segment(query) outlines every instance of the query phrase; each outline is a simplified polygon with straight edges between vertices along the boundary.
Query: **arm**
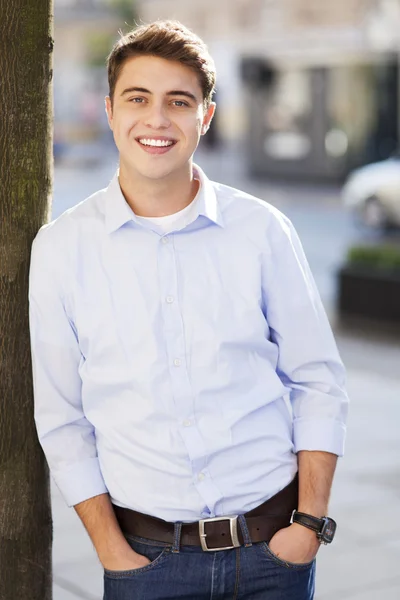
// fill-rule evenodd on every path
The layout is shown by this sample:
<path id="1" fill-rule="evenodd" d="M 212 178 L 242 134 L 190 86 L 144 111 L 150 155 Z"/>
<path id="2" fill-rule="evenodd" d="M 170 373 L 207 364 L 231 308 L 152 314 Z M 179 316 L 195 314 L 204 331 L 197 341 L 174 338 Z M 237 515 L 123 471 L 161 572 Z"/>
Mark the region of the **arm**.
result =
<path id="1" fill-rule="evenodd" d="M 307 451 L 327 452 L 339 456 L 343 456 L 348 406 L 348 399 L 345 388 L 345 371 L 339 355 L 330 325 L 300 242 L 292 225 L 284 216 L 274 210 L 271 216 L 271 225 L 268 238 L 269 250 L 263 264 L 263 301 L 266 318 L 270 331 L 270 338 L 278 347 L 277 373 L 289 393 L 293 416 L 293 438 L 294 452 Z"/>
<path id="2" fill-rule="evenodd" d="M 79 368 L 84 359 L 80 351 L 77 333 L 68 310 L 67 298 L 70 287 L 69 267 L 65 250 L 65 232 L 56 231 L 50 226 L 41 230 L 35 240 L 32 249 L 29 289 L 29 310 L 34 393 L 34 410 L 38 436 L 54 479 L 68 505 L 72 506 L 88 498 L 107 492 L 98 459 L 93 425 L 86 419 L 81 400 L 81 383 Z"/>
<path id="3" fill-rule="evenodd" d="M 345 374 L 323 306 L 297 234 L 290 222 L 277 211 L 272 216 L 269 240 L 270 252 L 265 262 L 264 275 L 264 298 L 266 315 L 272 341 L 276 343 L 279 349 L 277 372 L 289 392 L 293 415 L 293 442 L 299 468 L 299 511 L 321 517 L 327 514 L 329 496 L 338 456 L 343 455 L 348 401 L 345 389 Z M 296 523 L 277 533 L 271 541 L 273 551 L 284 556 L 293 562 L 308 562 L 317 551 L 319 544 L 314 533 Z"/>
<path id="4" fill-rule="evenodd" d="M 310 514 L 319 518 L 328 515 L 328 509 L 330 493 L 338 457 L 332 453 L 313 451 L 300 451 L 298 454 L 299 478 L 299 502 L 298 511 Z"/>
<path id="5" fill-rule="evenodd" d="M 103 494 L 78 504 L 74 507 L 78 515 L 82 521 L 89 535 L 96 550 L 103 567 L 109 570 L 129 570 L 142 567 L 150 563 L 149 559 L 133 551 L 123 535 L 116 518 L 108 494 Z"/>
<path id="6" fill-rule="evenodd" d="M 45 229 L 38 234 L 32 249 L 29 298 L 30 302 L 30 325 L 35 407 L 35 418 L 39 439 L 47 459 L 53 477 L 68 505 L 75 507 L 92 539 L 101 561 L 106 568 L 124 570 L 147 564 L 149 560 L 134 553 L 126 541 L 117 523 L 100 469 L 93 427 L 85 416 L 81 400 L 81 380 L 79 374 L 79 367 L 83 359 L 79 347 L 78 337 L 68 310 L 68 304 L 66 300 L 69 276 L 65 250 L 58 246 L 61 236 Z"/>
<path id="7" fill-rule="evenodd" d="M 338 456 L 330 453 L 314 451 L 300 451 L 298 455 L 299 475 L 299 500 L 298 511 L 321 518 L 328 515 L 328 507 L 330 492 Z M 320 545 L 315 533 L 296 523 L 294 523 L 288 527 L 277 532 L 270 541 L 271 550 L 278 556 L 291 562 L 298 563 L 307 563 L 315 557 L 319 549 Z"/>

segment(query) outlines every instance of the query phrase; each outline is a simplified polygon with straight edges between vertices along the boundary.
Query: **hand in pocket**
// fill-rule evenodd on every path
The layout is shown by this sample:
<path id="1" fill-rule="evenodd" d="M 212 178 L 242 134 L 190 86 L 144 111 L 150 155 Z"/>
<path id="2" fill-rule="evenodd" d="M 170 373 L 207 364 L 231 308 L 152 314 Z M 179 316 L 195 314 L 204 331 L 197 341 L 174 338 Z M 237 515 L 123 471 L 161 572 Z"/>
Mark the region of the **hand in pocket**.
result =
<path id="1" fill-rule="evenodd" d="M 320 543 L 314 532 L 298 524 L 294 523 L 288 527 L 280 530 L 273 536 L 268 545 L 271 552 L 277 556 L 280 560 L 290 562 L 296 564 L 305 564 L 311 562 L 315 557 L 320 547 Z"/>
<path id="2" fill-rule="evenodd" d="M 148 558 L 138 553 L 133 550 L 128 546 L 127 551 L 120 555 L 112 556 L 107 558 L 106 560 L 102 561 L 103 567 L 108 571 L 128 571 L 145 567 L 151 562 Z"/>

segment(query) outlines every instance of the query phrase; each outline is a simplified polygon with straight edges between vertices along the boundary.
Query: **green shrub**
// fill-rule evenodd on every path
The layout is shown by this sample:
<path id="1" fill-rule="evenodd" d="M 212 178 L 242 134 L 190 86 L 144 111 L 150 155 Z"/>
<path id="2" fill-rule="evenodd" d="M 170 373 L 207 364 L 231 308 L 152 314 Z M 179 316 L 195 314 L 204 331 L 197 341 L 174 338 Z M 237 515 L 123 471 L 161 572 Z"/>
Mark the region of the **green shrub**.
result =
<path id="1" fill-rule="evenodd" d="M 382 245 L 380 246 L 353 246 L 348 250 L 347 259 L 349 264 L 388 270 L 400 270 L 400 246 L 388 245 Z"/>

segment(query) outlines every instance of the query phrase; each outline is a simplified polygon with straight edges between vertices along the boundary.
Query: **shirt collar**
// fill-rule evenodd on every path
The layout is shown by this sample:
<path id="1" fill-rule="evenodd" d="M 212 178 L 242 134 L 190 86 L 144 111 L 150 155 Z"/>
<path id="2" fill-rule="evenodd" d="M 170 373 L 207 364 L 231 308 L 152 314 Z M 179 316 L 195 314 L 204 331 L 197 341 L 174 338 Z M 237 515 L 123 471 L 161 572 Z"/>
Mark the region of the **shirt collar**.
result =
<path id="1" fill-rule="evenodd" d="M 136 216 L 126 201 L 121 190 L 118 179 L 119 171 L 117 171 L 106 190 L 105 222 L 107 232 L 112 233 L 130 221 L 136 221 Z M 200 167 L 193 165 L 194 172 L 196 176 L 200 181 L 200 188 L 197 196 L 196 205 L 197 216 L 201 215 L 223 228 L 224 224 L 218 201 L 215 188 Z"/>
<path id="2" fill-rule="evenodd" d="M 194 164 L 193 167 L 195 175 L 199 179 L 201 184 L 197 200 L 197 209 L 198 215 L 202 215 L 219 226 L 224 227 L 224 223 L 217 197 L 216 191 L 213 184 L 204 173 L 201 168 Z"/>
<path id="3" fill-rule="evenodd" d="M 131 220 L 135 220 L 135 215 L 134 213 L 126 201 L 121 190 L 118 177 L 119 175 L 119 170 L 117 170 L 106 191 L 105 220 L 107 233 L 111 233 L 115 231 Z"/>

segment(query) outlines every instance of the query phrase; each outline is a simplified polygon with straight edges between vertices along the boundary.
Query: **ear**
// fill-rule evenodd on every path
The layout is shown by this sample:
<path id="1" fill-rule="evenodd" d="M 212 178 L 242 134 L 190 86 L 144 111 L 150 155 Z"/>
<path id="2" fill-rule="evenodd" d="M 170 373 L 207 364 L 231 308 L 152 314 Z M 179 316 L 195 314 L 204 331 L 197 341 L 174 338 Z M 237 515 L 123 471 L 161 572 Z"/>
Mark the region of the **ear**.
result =
<path id="1" fill-rule="evenodd" d="M 106 96 L 105 99 L 105 109 L 107 116 L 108 123 L 111 130 L 113 129 L 113 125 L 112 127 L 113 122 L 112 105 L 111 100 L 109 96 Z"/>
<path id="2" fill-rule="evenodd" d="M 207 131 L 209 127 L 216 110 L 216 104 L 215 102 L 211 102 L 204 116 L 201 131 L 201 135 L 204 135 Z"/>

